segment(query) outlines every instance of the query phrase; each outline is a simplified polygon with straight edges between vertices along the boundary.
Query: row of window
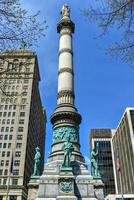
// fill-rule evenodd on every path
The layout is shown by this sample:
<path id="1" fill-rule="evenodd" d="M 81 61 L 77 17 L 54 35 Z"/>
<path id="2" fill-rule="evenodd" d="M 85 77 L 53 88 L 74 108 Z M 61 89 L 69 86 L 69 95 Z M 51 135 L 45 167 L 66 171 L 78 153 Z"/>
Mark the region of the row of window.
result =
<path id="1" fill-rule="evenodd" d="M 3 117 L 1 116 L 6 117 L 12 117 L 10 116 L 15 117 L 15 114 L 17 113 L 13 112 L 0 112 L 0 117 Z"/>
<path id="2" fill-rule="evenodd" d="M 18 90 L 19 89 L 21 85 L 18 85 L 14 84 L 16 85 L 10 84 L 12 85 L 4 85 L 3 87 L 4 91 L 7 90 Z M 23 85 L 23 89 L 26 90 L 28 89 L 28 85 Z"/>
<path id="3" fill-rule="evenodd" d="M 15 127 L 1 127 L 1 132 L 13 132 L 14 128 Z"/>
<path id="4" fill-rule="evenodd" d="M 13 136 L 14 135 L 0 135 L 0 140 L 4 140 L 2 139 L 7 140 L 12 140 Z"/>
<path id="5" fill-rule="evenodd" d="M 15 119 L 0 119 L 0 123 L 3 124 L 14 124 L 15 123 Z M 20 119 L 19 122 L 19 124 L 24 124 L 24 119 Z"/>
<path id="6" fill-rule="evenodd" d="M 0 135 L 0 140 L 4 140 L 2 139 L 7 140 L 12 140 L 13 136 L 14 135 Z M 23 135 L 17 135 L 17 140 L 22 140 L 23 139 Z M 0 148 L 2 148 L 2 143 L 0 143 Z M 6 144 L 8 143 L 3 143 Z M 9 144 L 10 144 L 10 143 L 9 142 Z M 6 148 L 6 147 L 5 146 L 5 148 Z"/>
<path id="7" fill-rule="evenodd" d="M 9 200 L 17 200 L 17 196 L 15 195 L 10 195 L 9 198 Z M 4 198 L 1 194 L 0 196 L 0 200 L 3 200 Z M 1 184 L 1 180 L 0 182 Z"/>
<path id="8" fill-rule="evenodd" d="M 2 143 L 0 143 L 0 148 L 11 148 L 11 143 L 3 143 L 3 146 Z"/>
<path id="9" fill-rule="evenodd" d="M 8 169 L 2 170 L 4 169 L 0 169 L 0 175 L 8 175 L 9 174 L 9 170 Z M 12 175 L 19 175 L 19 170 L 18 169 L 14 169 L 13 171 L 12 169 Z"/>
<path id="10" fill-rule="evenodd" d="M 16 109 L 16 105 L 0 105 L 0 110 L 4 109 L 5 110 L 10 109 L 8 110 L 14 109 L 15 110 Z"/>
<path id="11" fill-rule="evenodd" d="M 15 123 L 15 119 L 2 119 L 4 120 L 0 119 L 0 123 L 3 124 L 11 124 L 9 123 L 14 124 Z"/>
<path id="12" fill-rule="evenodd" d="M 18 104 L 18 100 L 17 96 L 12 96 L 14 97 L 11 96 L 9 97 L 3 97 L 0 99 L 0 103 L 3 104 L 3 103 L 10 104 L 8 103 L 14 104 L 16 104 L 14 105 Z M 25 104 L 27 100 L 27 98 L 22 98 L 21 101 L 20 105 L 21 104 Z M 23 95 L 23 93 L 22 93 L 18 95 Z M 25 97 L 25 92 L 24 95 Z M 15 97 L 16 97 L 16 98 L 15 99 Z"/>
<path id="13" fill-rule="evenodd" d="M 3 183 L 2 184 L 2 179 L 0 179 L 0 184 L 7 185 L 7 183 L 8 179 L 3 179 Z M 18 183 L 18 179 L 12 179 L 12 185 L 17 185 Z"/>
<path id="14" fill-rule="evenodd" d="M 22 83 L 22 80 L 18 79 L 6 79 L 4 82 L 4 84 L 8 84 L 6 85 L 13 84 L 17 84 L 15 83 L 19 84 Z M 29 83 L 29 80 L 28 79 L 24 79 L 23 82 L 25 84 Z"/>
<path id="15" fill-rule="evenodd" d="M 13 116 L 11 117 L 15 117 L 15 114 L 17 113 L 13 112 L 0 112 L 0 117 L 3 117 L 1 116 L 6 117 L 8 116 L 9 117 Z M 25 112 L 20 112 L 20 117 L 24 117 L 25 116 Z"/>
<path id="16" fill-rule="evenodd" d="M 0 162 L 0 166 L 9 166 L 9 163 L 12 163 L 8 161 L 10 160 L 3 161 L 5 160 L 1 160 Z M 20 160 L 14 160 L 13 166 L 20 166 Z"/>
<path id="17" fill-rule="evenodd" d="M 6 157 L 10 157 L 11 152 L 9 151 L 5 152 L 4 150 L 2 153 L 1 151 L 1 156 L 3 157 L 8 156 Z"/>

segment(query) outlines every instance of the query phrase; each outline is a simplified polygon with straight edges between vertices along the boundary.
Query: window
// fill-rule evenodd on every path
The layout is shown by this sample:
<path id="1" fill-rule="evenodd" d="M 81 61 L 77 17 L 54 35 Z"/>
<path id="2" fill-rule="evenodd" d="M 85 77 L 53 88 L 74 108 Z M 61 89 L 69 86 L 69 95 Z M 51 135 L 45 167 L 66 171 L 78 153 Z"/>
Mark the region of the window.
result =
<path id="1" fill-rule="evenodd" d="M 9 160 L 6 160 L 5 166 L 9 166 Z"/>
<path id="2" fill-rule="evenodd" d="M 0 135 L 0 140 L 4 139 L 3 138 L 3 135 Z"/>
<path id="3" fill-rule="evenodd" d="M 25 128 L 21 127 L 18 127 L 18 132 L 23 132 L 23 129 Z"/>
<path id="4" fill-rule="evenodd" d="M 14 166 L 20 166 L 20 160 L 15 160 L 14 162 Z"/>
<path id="5" fill-rule="evenodd" d="M 24 124 L 24 119 L 20 119 L 19 122 L 19 124 Z"/>
<path id="6" fill-rule="evenodd" d="M 7 120 L 3 119 L 2 122 L 2 124 L 5 124 L 5 121 Z"/>
<path id="7" fill-rule="evenodd" d="M 10 119 L 7 119 L 7 124 L 10 124 Z"/>
<path id="8" fill-rule="evenodd" d="M 13 136 L 14 135 L 9 135 L 9 140 L 12 140 Z"/>
<path id="9" fill-rule="evenodd" d="M 8 175 L 8 171 L 7 168 L 4 172 L 4 175 Z"/>
<path id="10" fill-rule="evenodd" d="M 6 127 L 5 132 L 8 132 L 9 131 L 9 127 Z"/>
<path id="11" fill-rule="evenodd" d="M 2 110 L 3 106 L 4 105 L 0 105 L 0 110 Z"/>
<path id="12" fill-rule="evenodd" d="M 8 148 L 11 148 L 11 143 L 8 143 Z"/>
<path id="13" fill-rule="evenodd" d="M 2 112 L 0 112 L 0 118 L 2 116 Z"/>
<path id="14" fill-rule="evenodd" d="M 2 143 L 0 143 L 0 149 L 2 147 Z"/>
<path id="15" fill-rule="evenodd" d="M 13 195 L 15 196 L 12 195 L 10 197 L 9 195 L 9 200 L 17 200 L 17 196 Z"/>
<path id="16" fill-rule="evenodd" d="M 0 170 L 0 175 L 4 174 L 3 173 L 3 170 L 1 168 Z"/>
<path id="17" fill-rule="evenodd" d="M 24 83 L 26 84 L 30 81 L 28 79 L 24 79 Z"/>
<path id="18" fill-rule="evenodd" d="M 16 148 L 21 148 L 22 147 L 22 143 L 17 143 L 16 146 Z"/>
<path id="19" fill-rule="evenodd" d="M 7 114 L 7 112 L 4 112 L 3 114 L 4 118 Z"/>
<path id="20" fill-rule="evenodd" d="M 3 148 L 6 148 L 7 144 L 8 143 L 4 143 L 3 146 Z"/>
<path id="21" fill-rule="evenodd" d="M 6 185 L 7 181 L 7 179 L 3 179 L 3 185 Z"/>
<path id="22" fill-rule="evenodd" d="M 22 140 L 23 136 L 24 135 L 18 135 L 17 138 L 17 140 Z"/>
<path id="23" fill-rule="evenodd" d="M 28 85 L 24 85 L 23 88 L 24 90 L 28 89 Z"/>
<path id="24" fill-rule="evenodd" d="M 27 96 L 27 92 L 23 92 L 23 96 Z"/>
<path id="25" fill-rule="evenodd" d="M 5 110 L 9 109 L 8 108 L 8 105 L 5 105 Z"/>
<path id="26" fill-rule="evenodd" d="M 10 127 L 10 132 L 13 132 L 13 127 Z"/>
<path id="27" fill-rule="evenodd" d="M 26 104 L 27 100 L 26 98 L 22 98 L 21 102 L 22 104 Z"/>
<path id="28" fill-rule="evenodd" d="M 12 105 L 9 105 L 9 110 L 13 109 L 12 108 Z"/>
<path id="29" fill-rule="evenodd" d="M 16 119 L 12 119 L 11 122 L 11 124 L 14 124 L 15 120 Z"/>
<path id="30" fill-rule="evenodd" d="M 22 110 L 23 110 L 27 107 L 25 105 L 21 105 L 20 108 Z"/>
<path id="31" fill-rule="evenodd" d="M 20 112 L 20 116 L 23 117 L 25 116 L 25 112 Z"/>
<path id="32" fill-rule="evenodd" d="M 6 141 L 8 139 L 8 135 L 5 135 L 4 138 Z"/>
<path id="33" fill-rule="evenodd" d="M 13 112 L 12 115 L 13 118 L 15 116 L 15 112 Z"/>
<path id="34" fill-rule="evenodd" d="M 7 152 L 7 157 L 10 157 L 10 151 Z"/>
<path id="35" fill-rule="evenodd" d="M 12 185 L 17 185 L 18 183 L 18 179 L 12 179 Z"/>
<path id="36" fill-rule="evenodd" d="M 13 175 L 19 175 L 19 170 L 15 169 L 14 171 L 13 169 Z"/>
<path id="37" fill-rule="evenodd" d="M 1 127 L 1 132 L 4 132 L 4 127 Z"/>
<path id="38" fill-rule="evenodd" d="M 14 105 L 13 107 L 14 111 L 16 109 L 16 105 Z"/>
<path id="39" fill-rule="evenodd" d="M 0 166 L 4 166 L 4 160 L 1 160 L 0 165 Z"/>
<path id="40" fill-rule="evenodd" d="M 2 157 L 5 157 L 5 151 L 2 152 Z"/>
<path id="41" fill-rule="evenodd" d="M 21 152 L 20 151 L 16 151 L 15 156 L 16 157 L 20 157 L 21 156 Z"/>
<path id="42" fill-rule="evenodd" d="M 11 115 L 11 112 L 8 112 L 8 117 L 12 116 Z"/>

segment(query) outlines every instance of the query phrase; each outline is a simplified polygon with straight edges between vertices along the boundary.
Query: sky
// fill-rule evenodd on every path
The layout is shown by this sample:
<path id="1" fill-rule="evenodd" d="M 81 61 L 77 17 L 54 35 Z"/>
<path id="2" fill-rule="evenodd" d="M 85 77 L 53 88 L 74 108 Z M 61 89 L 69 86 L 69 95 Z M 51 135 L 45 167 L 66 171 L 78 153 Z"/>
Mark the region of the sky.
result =
<path id="1" fill-rule="evenodd" d="M 51 151 L 52 135 L 52 126 L 50 122 L 50 117 L 56 107 L 57 91 L 57 82 L 58 60 L 59 36 L 57 33 L 56 28 L 57 23 L 60 19 L 60 11 L 64 3 L 67 3 L 71 9 L 71 18 L 74 22 L 76 26 L 75 33 L 73 37 L 74 63 L 75 81 L 75 103 L 78 110 L 82 117 L 82 122 L 80 128 L 80 134 L 81 150 L 88 163 L 89 153 L 89 136 L 91 128 L 116 128 L 126 107 L 132 107 L 134 104 L 134 93 L 132 89 L 134 84 L 134 72 L 131 67 L 127 64 L 122 63 L 119 59 L 112 59 L 106 55 L 104 50 L 108 45 L 113 43 L 115 38 L 119 37 L 119 33 L 115 30 L 112 31 L 110 35 L 100 40 L 97 37 L 100 31 L 96 23 L 90 23 L 82 14 L 81 10 L 90 6 L 91 1 L 87 0 L 82 1 L 80 0 L 37 0 L 22 0 L 22 5 L 31 13 L 35 13 L 39 10 L 41 11 L 40 20 L 47 20 L 48 29 L 46 31 L 46 37 L 42 38 L 39 43 L 39 47 L 32 48 L 37 53 L 41 77 L 40 86 L 40 90 L 42 102 L 46 110 L 47 117 L 46 138 L 46 145 L 45 149 L 46 155 L 46 159 Z"/>

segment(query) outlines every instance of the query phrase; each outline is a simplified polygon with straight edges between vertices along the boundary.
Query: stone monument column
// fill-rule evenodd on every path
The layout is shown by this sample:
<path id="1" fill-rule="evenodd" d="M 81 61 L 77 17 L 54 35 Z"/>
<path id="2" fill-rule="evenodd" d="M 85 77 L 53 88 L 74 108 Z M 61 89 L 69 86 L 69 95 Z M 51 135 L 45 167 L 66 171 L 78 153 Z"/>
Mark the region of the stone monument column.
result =
<path id="1" fill-rule="evenodd" d="M 57 25 L 57 31 L 60 35 L 59 42 L 59 55 L 58 78 L 58 88 L 57 105 L 55 110 L 52 116 L 51 117 L 51 121 L 53 125 L 53 137 L 52 152 L 49 157 L 49 161 L 58 161 L 63 160 L 64 150 L 63 152 L 62 146 L 69 136 L 72 143 L 74 148 L 74 150 L 72 154 L 72 161 L 83 161 L 83 158 L 80 152 L 79 133 L 79 125 L 81 122 L 81 117 L 79 113 L 78 113 L 74 103 L 75 96 L 74 91 L 74 80 L 73 59 L 72 34 L 74 33 L 75 27 L 74 23 L 71 21 L 70 16 L 70 8 L 66 5 L 64 5 L 61 12 L 61 19 Z"/>
<path id="2" fill-rule="evenodd" d="M 81 122 L 81 116 L 78 112 L 75 106 L 74 77 L 73 63 L 73 59 L 72 36 L 75 30 L 75 26 L 70 17 L 70 10 L 69 6 L 65 4 L 62 8 L 61 15 L 61 19 L 57 25 L 57 31 L 60 37 L 59 40 L 59 55 L 58 78 L 58 87 L 57 104 L 54 112 L 51 117 L 51 121 L 53 125 L 53 140 L 51 148 L 51 152 L 48 158 L 48 160 L 44 167 L 44 172 L 40 178 L 39 183 L 33 183 L 32 180 L 29 184 L 29 200 L 31 200 L 32 192 L 33 191 L 36 197 L 36 200 L 97 200 L 95 199 L 103 200 L 103 186 L 102 182 L 98 176 L 95 180 L 91 175 L 90 176 L 88 171 L 83 157 L 80 151 L 79 130 L 79 126 Z"/>

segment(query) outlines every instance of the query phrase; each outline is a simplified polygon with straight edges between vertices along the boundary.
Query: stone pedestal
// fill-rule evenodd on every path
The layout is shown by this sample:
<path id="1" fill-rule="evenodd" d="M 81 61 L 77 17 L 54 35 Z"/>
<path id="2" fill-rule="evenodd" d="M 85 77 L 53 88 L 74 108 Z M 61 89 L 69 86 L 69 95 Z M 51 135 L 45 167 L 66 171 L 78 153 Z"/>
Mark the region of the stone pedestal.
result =
<path id="1" fill-rule="evenodd" d="M 38 190 L 39 186 L 39 183 L 40 177 L 31 177 L 30 181 L 28 185 L 28 200 L 35 200 L 37 197 Z"/>
<path id="2" fill-rule="evenodd" d="M 71 168 L 66 170 L 66 169 L 60 167 L 61 165 L 59 167 L 59 163 L 54 163 L 50 163 L 45 166 L 44 174 L 40 177 L 40 181 L 38 193 L 36 200 L 104 200 L 103 189 L 103 184 L 101 180 L 102 179 L 95 179 L 90 175 L 89 175 L 87 170 L 83 163 L 82 167 L 79 162 L 78 164 L 77 162 L 77 167 L 79 163 L 79 169 L 82 169 L 78 171 L 79 175 L 77 174 L 75 170 Z"/>
<path id="3" fill-rule="evenodd" d="M 75 177 L 74 177 L 72 172 L 72 168 L 64 168 L 62 167 L 60 171 L 59 177 L 58 180 L 59 190 L 59 194 L 56 199 L 59 200 L 77 200 L 77 199 L 74 193 L 74 183 Z"/>

